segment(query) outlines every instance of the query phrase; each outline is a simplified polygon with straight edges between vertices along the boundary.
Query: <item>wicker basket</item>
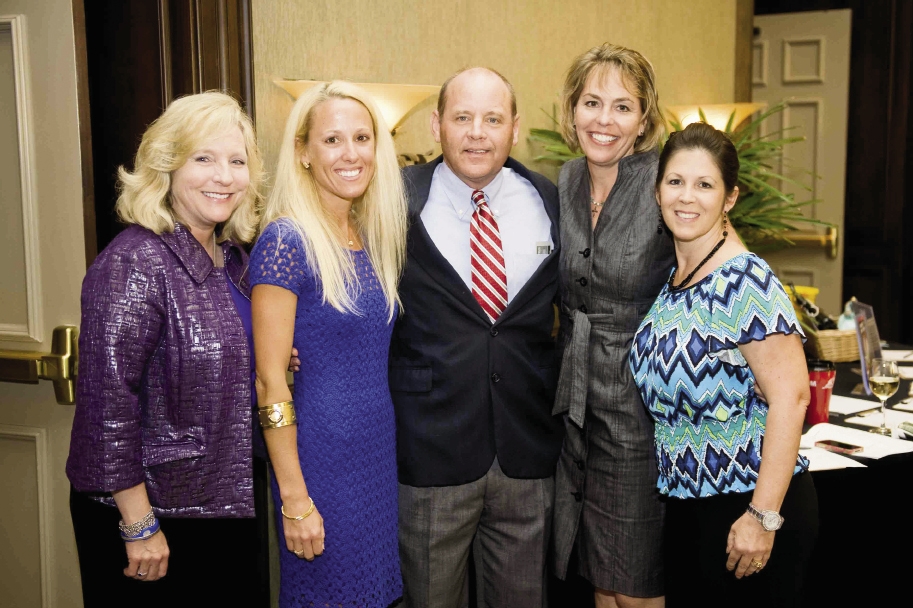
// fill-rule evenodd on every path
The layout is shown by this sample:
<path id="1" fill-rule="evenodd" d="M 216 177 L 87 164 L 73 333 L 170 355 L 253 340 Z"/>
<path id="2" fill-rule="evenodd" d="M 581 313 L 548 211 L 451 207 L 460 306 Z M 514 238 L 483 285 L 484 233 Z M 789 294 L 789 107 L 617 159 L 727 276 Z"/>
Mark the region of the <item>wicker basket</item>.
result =
<path id="1" fill-rule="evenodd" d="M 819 330 L 815 335 L 808 335 L 806 350 L 816 358 L 835 362 L 850 362 L 859 360 L 859 353 L 856 330 Z"/>

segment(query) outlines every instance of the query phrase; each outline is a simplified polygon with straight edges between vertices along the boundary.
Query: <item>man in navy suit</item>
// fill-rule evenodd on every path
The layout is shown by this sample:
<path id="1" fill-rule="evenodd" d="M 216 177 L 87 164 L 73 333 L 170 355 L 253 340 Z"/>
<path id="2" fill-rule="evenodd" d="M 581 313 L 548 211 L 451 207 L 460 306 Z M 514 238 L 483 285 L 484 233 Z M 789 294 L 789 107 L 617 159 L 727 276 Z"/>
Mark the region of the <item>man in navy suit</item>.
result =
<path id="1" fill-rule="evenodd" d="M 508 157 L 520 134 L 514 90 L 502 75 L 483 67 L 460 71 L 443 84 L 431 124 L 433 135 L 442 146 L 442 158 L 403 170 L 411 221 L 406 268 L 399 288 L 404 310 L 396 324 L 391 345 L 390 384 L 396 411 L 399 478 L 400 550 L 407 608 L 460 608 L 468 604 L 468 556 L 474 545 L 479 605 L 493 608 L 546 606 L 546 556 L 551 526 L 555 466 L 563 437 L 561 421 L 551 416 L 558 364 L 552 332 L 558 277 L 558 193 L 553 183 Z"/>

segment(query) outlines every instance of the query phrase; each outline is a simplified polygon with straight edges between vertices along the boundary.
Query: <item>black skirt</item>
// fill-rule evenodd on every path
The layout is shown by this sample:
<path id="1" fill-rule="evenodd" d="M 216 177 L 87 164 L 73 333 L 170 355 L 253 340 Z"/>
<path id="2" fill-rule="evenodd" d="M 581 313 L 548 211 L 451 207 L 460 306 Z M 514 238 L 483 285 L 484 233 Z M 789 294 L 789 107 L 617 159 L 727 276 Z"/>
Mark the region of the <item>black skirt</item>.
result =
<path id="1" fill-rule="evenodd" d="M 699 606 L 706 607 L 719 606 L 744 608 L 753 607 L 797 607 L 802 605 L 802 588 L 808 564 L 818 534 L 818 509 L 817 496 L 811 474 L 806 472 L 793 476 L 780 511 L 785 523 L 776 533 L 770 558 L 762 571 L 739 579 L 725 567 L 727 560 L 726 545 L 731 526 L 745 512 L 754 492 L 726 494 L 698 499 L 667 499 L 665 545 L 666 604 L 668 608 Z"/>

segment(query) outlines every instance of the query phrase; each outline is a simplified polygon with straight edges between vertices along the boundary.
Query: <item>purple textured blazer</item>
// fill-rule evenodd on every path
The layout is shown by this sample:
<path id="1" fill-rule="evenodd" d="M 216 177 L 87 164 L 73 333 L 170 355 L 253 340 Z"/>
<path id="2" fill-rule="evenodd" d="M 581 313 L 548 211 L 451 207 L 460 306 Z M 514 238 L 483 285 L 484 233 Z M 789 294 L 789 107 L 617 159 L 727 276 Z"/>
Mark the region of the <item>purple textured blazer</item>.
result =
<path id="1" fill-rule="evenodd" d="M 180 517 L 250 517 L 254 515 L 251 444 L 251 412 L 250 353 L 246 335 L 231 295 L 226 273 L 243 294 L 249 294 L 246 254 L 237 245 L 222 243 L 226 272 L 214 266 L 206 251 L 185 227 L 177 223 L 173 233 L 156 234 L 135 224 L 119 234 L 92 264 L 83 282 L 76 409 L 66 473 L 77 492 L 108 493 L 144 482 L 156 514 Z M 114 504 L 110 496 L 101 501 Z"/>

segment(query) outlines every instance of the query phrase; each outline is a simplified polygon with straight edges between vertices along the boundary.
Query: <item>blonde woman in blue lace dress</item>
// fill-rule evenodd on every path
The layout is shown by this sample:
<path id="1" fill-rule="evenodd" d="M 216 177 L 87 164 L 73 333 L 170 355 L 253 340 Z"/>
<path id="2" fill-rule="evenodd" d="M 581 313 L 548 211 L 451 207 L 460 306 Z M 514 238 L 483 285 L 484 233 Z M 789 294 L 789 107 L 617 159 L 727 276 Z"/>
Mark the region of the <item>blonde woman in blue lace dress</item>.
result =
<path id="1" fill-rule="evenodd" d="M 271 461 L 272 487 L 280 539 L 280 607 L 285 608 L 337 607 L 386 608 L 402 596 L 397 534 L 398 492 L 394 411 L 387 379 L 387 364 L 393 323 L 400 308 L 397 287 L 405 255 L 406 205 L 392 138 L 374 102 L 363 90 L 348 82 L 336 81 L 313 87 L 296 102 L 287 121 L 273 187 L 264 214 L 264 227 L 251 255 L 252 310 L 260 418 Z M 289 391 L 279 350 L 289 351 L 293 344 L 300 351 L 301 367 L 294 377 L 294 395 Z"/>
<path id="2" fill-rule="evenodd" d="M 738 198 L 738 155 L 728 136 L 706 124 L 696 123 L 671 136 L 660 157 L 656 191 L 663 218 L 674 237 L 677 266 L 635 335 L 630 361 L 637 386 L 654 420 L 659 492 L 666 496 L 666 605 L 799 606 L 805 569 L 817 532 L 817 498 L 806 459 L 797 453 L 809 393 L 807 369 L 802 349 L 802 332 L 782 285 L 763 260 L 746 249 L 727 222 L 727 214 Z M 759 386 L 766 400 L 758 397 Z"/>

